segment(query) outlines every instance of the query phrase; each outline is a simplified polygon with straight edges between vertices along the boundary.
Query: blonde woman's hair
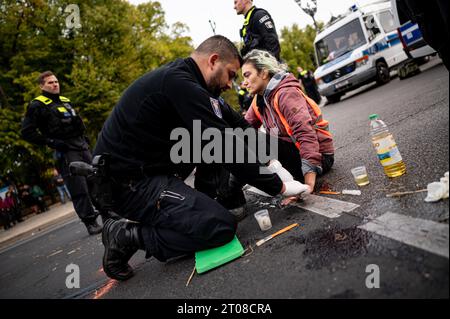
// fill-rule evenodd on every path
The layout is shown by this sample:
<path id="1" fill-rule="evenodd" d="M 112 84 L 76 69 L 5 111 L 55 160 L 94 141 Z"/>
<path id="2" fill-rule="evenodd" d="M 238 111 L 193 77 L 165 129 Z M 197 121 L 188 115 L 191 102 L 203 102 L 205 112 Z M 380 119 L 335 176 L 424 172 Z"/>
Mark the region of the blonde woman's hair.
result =
<path id="1" fill-rule="evenodd" d="M 262 50 L 254 49 L 247 54 L 243 59 L 243 64 L 247 64 L 249 63 L 253 65 L 258 72 L 258 73 L 264 70 L 268 71 L 270 77 L 272 77 L 276 74 L 280 72 L 286 72 L 288 68 L 287 65 L 281 63 L 272 55 L 268 52 Z"/>

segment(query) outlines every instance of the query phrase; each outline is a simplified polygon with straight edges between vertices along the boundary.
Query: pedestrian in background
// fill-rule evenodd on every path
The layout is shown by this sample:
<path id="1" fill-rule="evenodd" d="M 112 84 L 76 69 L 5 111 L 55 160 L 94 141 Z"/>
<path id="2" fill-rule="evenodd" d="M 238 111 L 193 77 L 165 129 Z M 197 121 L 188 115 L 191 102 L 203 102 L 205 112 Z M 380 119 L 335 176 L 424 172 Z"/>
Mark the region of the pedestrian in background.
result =
<path id="1" fill-rule="evenodd" d="M 0 215 L 1 221 L 3 225 L 5 230 L 8 230 L 10 227 L 11 229 L 11 217 L 4 199 L 0 196 Z"/>
<path id="2" fill-rule="evenodd" d="M 59 173 L 57 169 L 53 169 L 53 183 L 58 191 L 61 203 L 64 204 L 66 203 L 66 196 L 68 200 L 71 200 L 71 197 L 63 178 Z"/>
<path id="3" fill-rule="evenodd" d="M 13 200 L 14 204 L 13 215 L 13 219 L 16 223 L 24 221 L 22 219 L 21 202 L 19 196 L 18 191 L 15 185 L 10 185 L 9 187 L 9 191 Z"/>
<path id="4" fill-rule="evenodd" d="M 38 213 L 42 213 L 48 210 L 44 198 L 45 193 L 39 185 L 35 184 L 36 185 L 33 185 L 30 191 L 30 194 L 34 199 L 39 208 L 39 209 Z"/>

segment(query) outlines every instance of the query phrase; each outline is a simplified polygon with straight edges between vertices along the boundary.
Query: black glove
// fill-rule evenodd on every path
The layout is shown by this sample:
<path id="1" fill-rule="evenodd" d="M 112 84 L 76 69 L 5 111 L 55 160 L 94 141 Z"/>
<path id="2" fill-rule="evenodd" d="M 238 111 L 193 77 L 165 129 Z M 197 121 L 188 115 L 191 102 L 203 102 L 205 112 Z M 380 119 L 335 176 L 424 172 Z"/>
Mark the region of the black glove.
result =
<path id="1" fill-rule="evenodd" d="M 64 141 L 55 139 L 50 139 L 47 141 L 47 145 L 52 148 L 58 151 L 63 152 L 68 151 L 69 147 Z"/>

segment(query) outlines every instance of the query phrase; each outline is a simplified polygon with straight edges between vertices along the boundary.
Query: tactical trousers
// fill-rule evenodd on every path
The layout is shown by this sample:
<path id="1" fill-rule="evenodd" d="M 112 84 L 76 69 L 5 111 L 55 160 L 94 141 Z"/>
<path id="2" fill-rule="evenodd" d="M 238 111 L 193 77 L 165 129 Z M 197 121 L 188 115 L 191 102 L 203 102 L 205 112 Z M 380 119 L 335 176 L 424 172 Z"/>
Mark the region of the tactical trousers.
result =
<path id="1" fill-rule="evenodd" d="M 89 164 L 92 164 L 92 156 L 89 150 L 70 150 L 63 153 L 59 153 L 59 156 L 57 160 L 57 168 L 63 178 L 70 193 L 75 210 L 77 214 L 82 221 L 90 221 L 97 216 L 90 199 L 88 187 L 85 177 L 79 176 L 70 176 L 69 163 L 76 161 L 82 161 Z"/>
<path id="2" fill-rule="evenodd" d="M 218 203 L 204 194 L 197 191 L 188 186 L 180 179 L 174 176 L 162 175 L 160 176 L 145 177 L 138 180 L 125 180 L 113 184 L 113 193 L 115 212 L 125 218 L 140 223 L 142 237 L 146 249 L 147 257 L 152 256 L 161 261 L 165 261 L 171 258 L 223 245 L 231 241 L 236 231 L 237 224 L 231 213 Z"/>
<path id="3" fill-rule="evenodd" d="M 195 178 L 195 188 L 212 198 L 216 198 L 220 203 L 229 209 L 235 208 L 245 204 L 245 199 L 242 190 L 244 184 L 226 170 L 221 165 L 201 165 L 197 167 Z M 302 170 L 302 162 L 300 154 L 297 148 L 293 143 L 278 139 L 278 153 L 276 159 L 291 173 L 295 180 L 304 183 L 304 178 Z M 323 154 L 322 163 L 322 175 L 330 171 L 334 163 L 334 155 Z"/>

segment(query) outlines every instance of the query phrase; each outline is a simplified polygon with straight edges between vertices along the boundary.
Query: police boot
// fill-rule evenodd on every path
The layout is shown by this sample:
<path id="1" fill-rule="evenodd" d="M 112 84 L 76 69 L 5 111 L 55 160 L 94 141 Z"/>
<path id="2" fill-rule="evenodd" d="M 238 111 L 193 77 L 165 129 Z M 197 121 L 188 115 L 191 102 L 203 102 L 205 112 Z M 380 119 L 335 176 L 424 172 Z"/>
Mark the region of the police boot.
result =
<path id="1" fill-rule="evenodd" d="M 103 269 L 107 276 L 113 279 L 120 280 L 126 280 L 130 278 L 134 275 L 133 270 L 128 262 L 131 258 L 138 250 L 142 246 L 139 236 L 138 230 L 138 225 L 124 220 L 118 220 L 108 219 L 104 225 L 102 236 L 102 241 L 105 248 L 103 259 Z"/>
<path id="2" fill-rule="evenodd" d="M 233 192 L 226 197 L 219 197 L 217 200 L 220 204 L 229 210 L 234 217 L 237 222 L 239 222 L 246 218 L 247 216 L 246 201 L 245 196 L 242 190 Z"/>
<path id="3" fill-rule="evenodd" d="M 89 234 L 90 235 L 94 235 L 98 234 L 102 232 L 102 226 L 97 223 L 96 218 L 94 219 L 87 219 L 83 220 L 83 222 L 85 225 Z"/>

